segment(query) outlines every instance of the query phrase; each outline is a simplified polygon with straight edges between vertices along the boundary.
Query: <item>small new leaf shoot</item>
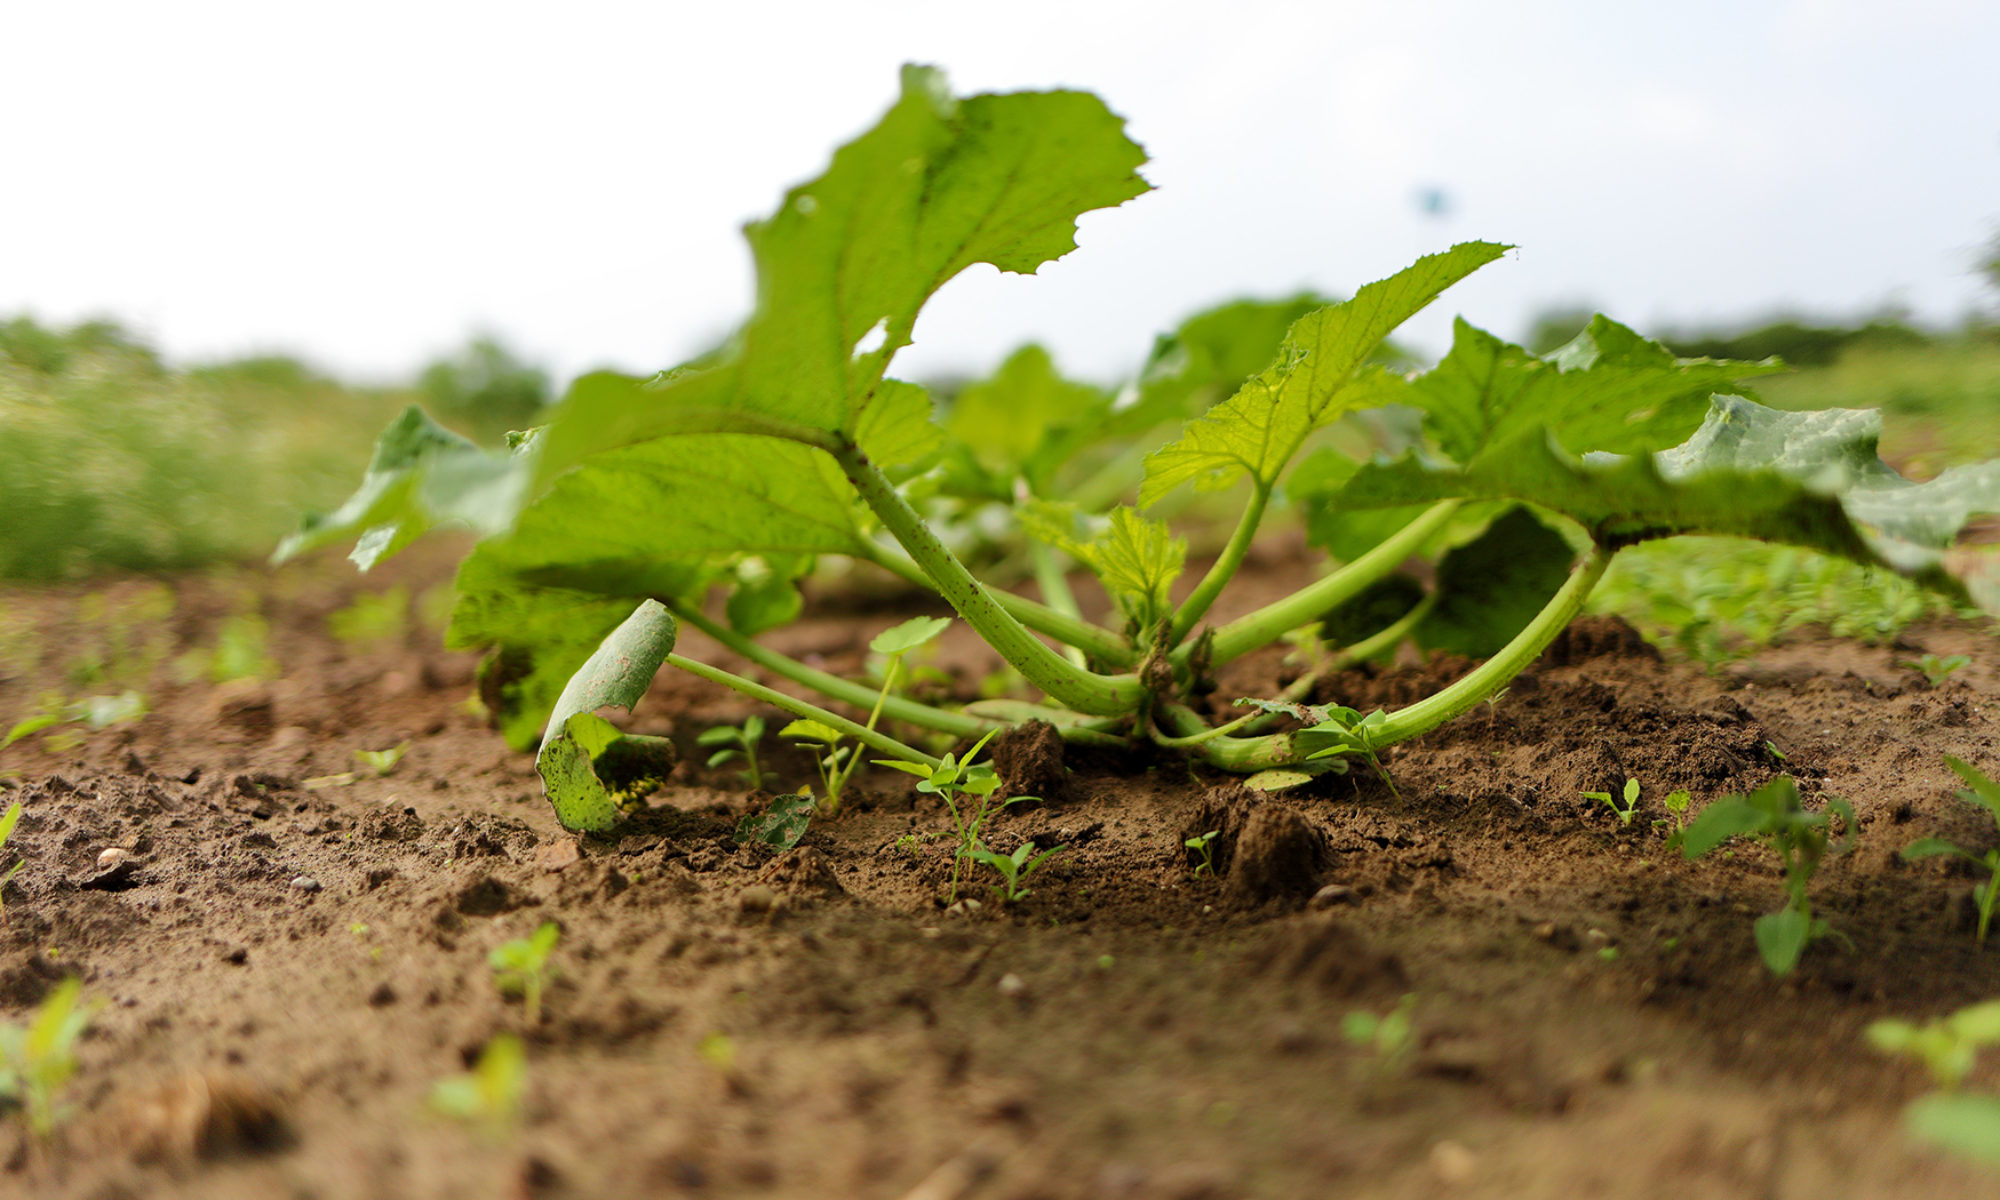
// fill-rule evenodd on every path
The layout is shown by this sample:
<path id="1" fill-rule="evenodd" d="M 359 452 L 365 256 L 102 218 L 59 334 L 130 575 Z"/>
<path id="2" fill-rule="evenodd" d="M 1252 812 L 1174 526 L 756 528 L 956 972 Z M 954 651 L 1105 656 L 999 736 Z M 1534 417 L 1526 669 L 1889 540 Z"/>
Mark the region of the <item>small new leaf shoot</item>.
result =
<path id="1" fill-rule="evenodd" d="M 552 921 L 545 923 L 527 938 L 510 940 L 494 948 L 489 955 L 489 966 L 494 972 L 496 987 L 504 994 L 522 996 L 524 1001 L 524 1020 L 531 1028 L 540 1022 L 543 991 L 551 973 L 548 960 L 561 935 L 560 927 Z"/>
<path id="2" fill-rule="evenodd" d="M 1002 882 L 992 887 L 1003 901 L 1011 903 L 1024 898 L 1031 893 L 1025 885 L 1028 878 L 1050 857 L 1066 849 L 1066 845 L 1060 845 L 1037 854 L 1035 842 L 1029 841 L 1024 843 L 1010 854 L 1001 854 L 981 845 L 975 845 L 967 855 L 971 860 L 990 866 L 1001 876 Z"/>
<path id="3" fill-rule="evenodd" d="M 497 1144 L 507 1141 L 517 1124 L 527 1084 L 526 1048 L 518 1036 L 502 1033 L 490 1039 L 471 1072 L 437 1081 L 428 1100 L 431 1110 L 441 1115 L 476 1127 L 486 1141 Z"/>
<path id="4" fill-rule="evenodd" d="M 1380 1073 L 1390 1073 L 1401 1068 L 1415 1047 L 1413 1016 L 1417 997 L 1412 993 L 1403 996 L 1390 1012 L 1379 1015 L 1362 1009 L 1346 1013 L 1341 1022 L 1342 1036 L 1348 1041 L 1369 1051 L 1373 1055 L 1374 1069 Z"/>
<path id="5" fill-rule="evenodd" d="M 1987 879 L 1974 887 L 1972 894 L 1979 914 L 1975 940 L 1984 945 L 2000 893 L 2000 848 L 1990 848 L 1982 852 L 1970 851 L 1947 839 L 1927 836 L 1910 844 L 1899 853 L 1906 862 L 1952 853 L 1984 870 Z M 1945 761 L 1970 787 L 1956 792 L 1959 799 L 1984 809 L 2000 828 L 2000 785 L 1963 760 L 1947 755 Z"/>
<path id="6" fill-rule="evenodd" d="M 384 777 L 392 772 L 410 748 L 411 743 L 408 739 L 396 745 L 380 751 L 357 750 L 353 753 L 356 761 L 374 777 Z"/>
<path id="7" fill-rule="evenodd" d="M 767 728 L 762 716 L 752 715 L 739 726 L 717 726 L 704 731 L 697 737 L 697 744 L 704 747 L 723 747 L 712 752 L 705 763 L 711 769 L 742 758 L 746 766 L 738 773 L 752 792 L 763 788 L 764 775 L 757 751 Z"/>
<path id="8" fill-rule="evenodd" d="M 4 851 L 6 844 L 23 812 L 22 802 L 16 801 L 10 804 L 4 815 L 0 815 L 0 851 Z M 6 916 L 4 904 L 4 891 L 7 884 L 26 864 L 26 858 L 18 859 L 11 867 L 0 872 L 0 923 L 4 923 Z M 4 861 L 5 855 L 0 853 L 0 861 Z"/>
<path id="9" fill-rule="evenodd" d="M 1185 840 L 1183 845 L 1198 857 L 1193 874 L 1195 879 L 1213 878 L 1215 874 L 1213 859 L 1213 843 L 1220 830 L 1212 830 L 1202 834 Z"/>
<path id="10" fill-rule="evenodd" d="M 1727 796 L 1713 802 L 1669 840 L 1691 861 L 1737 836 L 1751 836 L 1764 843 L 1778 857 L 1785 872 L 1786 907 L 1758 918 L 1754 926 L 1756 945 L 1768 969 L 1775 975 L 1786 975 L 1795 967 L 1810 941 L 1837 934 L 1824 919 L 1814 918 L 1809 896 L 1809 882 L 1826 853 L 1843 853 L 1852 848 L 1858 828 L 1851 806 L 1838 797 L 1829 797 L 1823 812 L 1808 812 L 1803 808 L 1795 781 L 1788 775 L 1779 775 L 1748 796 Z M 1829 827 L 1837 816 L 1848 832 L 1839 842 L 1833 840 Z"/>
<path id="11" fill-rule="evenodd" d="M 1970 663 L 1970 657 L 1962 654 L 1942 657 L 1934 653 L 1926 653 L 1919 659 L 1903 664 L 1917 670 L 1924 675 L 1930 687 L 1934 689 L 1942 685 L 1956 672 Z"/>
<path id="12" fill-rule="evenodd" d="M 1580 793 L 1584 798 L 1598 801 L 1606 805 L 1618 819 L 1621 825 L 1630 825 L 1637 813 L 1637 804 L 1640 792 L 1640 784 L 1636 778 L 1628 777 L 1622 791 L 1622 801 L 1608 793 L 1599 791 Z"/>
<path id="13" fill-rule="evenodd" d="M 37 1138 L 48 1139 L 67 1112 L 57 1105 L 57 1096 L 79 1066 L 74 1048 L 100 1005 L 81 1001 L 81 980 L 71 975 L 49 993 L 24 1027 L 0 1022 L 0 1096 L 15 1099 L 21 1106 L 30 1130 Z"/>

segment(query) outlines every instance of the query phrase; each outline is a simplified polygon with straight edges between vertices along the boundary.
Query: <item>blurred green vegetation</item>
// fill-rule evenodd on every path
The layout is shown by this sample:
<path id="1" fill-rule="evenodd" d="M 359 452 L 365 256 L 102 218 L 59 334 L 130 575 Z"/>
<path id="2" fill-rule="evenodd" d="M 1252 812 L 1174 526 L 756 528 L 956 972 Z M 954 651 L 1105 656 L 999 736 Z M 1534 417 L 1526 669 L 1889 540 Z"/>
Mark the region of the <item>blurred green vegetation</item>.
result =
<path id="1" fill-rule="evenodd" d="M 548 378 L 487 337 L 425 371 L 420 389 L 346 386 L 289 357 L 266 356 L 182 369 L 169 368 L 150 347 L 113 322 L 93 321 L 58 329 L 18 316 L 0 326 L 0 578 L 40 581 L 81 578 L 111 571 L 185 568 L 216 561 L 261 559 L 304 511 L 327 508 L 346 498 L 381 429 L 407 404 L 426 399 L 465 433 L 490 443 L 534 413 L 548 397 Z"/>

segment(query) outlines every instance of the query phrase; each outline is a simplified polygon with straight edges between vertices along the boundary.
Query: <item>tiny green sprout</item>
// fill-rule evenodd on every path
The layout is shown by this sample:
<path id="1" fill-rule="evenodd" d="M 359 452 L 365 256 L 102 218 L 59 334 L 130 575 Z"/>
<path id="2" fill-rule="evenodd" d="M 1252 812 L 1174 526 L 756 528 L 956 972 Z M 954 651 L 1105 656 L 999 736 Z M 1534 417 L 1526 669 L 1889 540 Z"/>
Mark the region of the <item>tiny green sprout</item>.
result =
<path id="1" fill-rule="evenodd" d="M 1986 871 L 1986 880 L 1975 886 L 1972 894 L 1980 914 L 1975 938 L 1981 945 L 1985 941 L 2000 892 L 2000 849 L 1992 849 L 1976 854 L 1944 838 L 1928 837 L 1913 842 L 1901 851 L 1901 857 L 1907 861 L 1954 853 Z M 1947 755 L 1945 761 L 1970 787 L 1956 793 L 1961 800 L 1985 809 L 2000 827 L 2000 786 L 1974 767 L 1960 759 Z"/>
<path id="2" fill-rule="evenodd" d="M 711 769 L 742 758 L 746 766 L 738 772 L 751 791 L 762 790 L 764 777 L 757 750 L 767 728 L 762 716 L 752 715 L 739 726 L 721 725 L 706 730 L 697 737 L 697 744 L 704 747 L 721 747 L 710 754 L 705 764 Z"/>
<path id="3" fill-rule="evenodd" d="M 1387 1073 L 1402 1066 L 1415 1044 L 1413 1015 L 1417 997 L 1412 993 L 1404 995 L 1390 1012 L 1381 1016 L 1363 1009 L 1346 1013 L 1341 1022 L 1342 1035 L 1347 1041 L 1373 1052 L 1376 1071 Z"/>
<path id="4" fill-rule="evenodd" d="M 1827 852 L 1844 853 L 1854 844 L 1857 826 L 1851 806 L 1837 796 L 1828 798 L 1824 812 L 1812 813 L 1803 809 L 1795 781 L 1788 775 L 1779 775 L 1746 797 L 1732 795 L 1713 802 L 1671 839 L 1689 861 L 1716 849 L 1733 836 L 1753 836 L 1778 856 L 1786 876 L 1787 904 L 1781 909 L 1757 918 L 1754 929 L 1758 951 L 1771 973 L 1782 976 L 1792 971 L 1810 942 L 1828 936 L 1839 936 L 1826 921 L 1813 917 L 1808 888 L 1813 874 Z M 1847 836 L 1836 844 L 1830 836 L 1830 826 L 1837 815 L 1846 824 Z"/>
<path id="5" fill-rule="evenodd" d="M 974 761 L 998 730 L 983 735 L 961 762 L 948 752 L 937 767 L 913 761 L 874 760 L 876 764 L 919 776 L 918 791 L 939 796 L 952 819 L 957 840 L 946 904 L 956 902 L 962 862 L 977 861 L 975 851 L 986 850 L 980 834 L 988 817 L 1013 804 L 1035 799 L 1031 797 L 1010 797 L 995 805 L 993 798 L 1002 782 L 991 764 Z M 966 802 L 966 796 L 977 796 L 977 808 Z"/>
<path id="6" fill-rule="evenodd" d="M 1196 879 L 1215 877 L 1212 843 L 1219 834 L 1219 830 L 1212 830 L 1198 836 L 1186 839 L 1183 844 L 1185 848 L 1194 852 L 1199 858 L 1193 873 Z"/>
<path id="7" fill-rule="evenodd" d="M 1930 687 L 1934 689 L 1942 685 L 1956 672 L 1970 663 L 1970 657 L 1962 654 L 1942 657 L 1934 653 L 1927 653 L 1918 659 L 1902 664 L 1917 670 L 1924 675 Z"/>
<path id="8" fill-rule="evenodd" d="M 364 922 L 357 921 L 350 924 L 349 931 L 351 935 L 360 938 L 364 938 L 370 933 L 370 926 Z"/>
<path id="9" fill-rule="evenodd" d="M 1050 857 L 1066 849 L 1066 845 L 1060 845 L 1037 854 L 1035 842 L 1027 841 L 1010 854 L 1003 855 L 982 845 L 975 846 L 968 855 L 972 860 L 992 867 L 1002 878 L 1002 883 L 993 886 L 993 890 L 1007 903 L 1017 902 L 1031 893 L 1023 884 Z"/>
<path id="10" fill-rule="evenodd" d="M 560 936 L 560 927 L 553 921 L 545 923 L 527 938 L 505 942 L 490 952 L 488 962 L 495 975 L 496 985 L 503 994 L 523 995 L 526 1023 L 532 1027 L 540 1021 L 542 994 L 549 976 L 548 959 Z"/>
<path id="11" fill-rule="evenodd" d="M 715 1031 L 706 1035 L 699 1040 L 696 1047 L 697 1054 L 718 1074 L 728 1074 L 734 1067 L 737 1054 L 736 1042 L 726 1033 Z"/>
<path id="12" fill-rule="evenodd" d="M 1874 1022 L 1864 1031 L 1870 1043 L 1879 1051 L 1913 1057 L 1922 1062 L 1941 1090 L 1918 1098 L 1905 1109 L 1905 1126 L 1913 1136 L 1989 1164 L 2000 1164 L 2000 1096 L 1958 1090 L 1973 1068 L 1980 1048 L 2000 1043 L 2000 1001 L 1987 1001 L 1920 1025 L 1894 1019 Z"/>
<path id="13" fill-rule="evenodd" d="M 816 720 L 802 718 L 790 722 L 780 732 L 782 736 L 805 739 L 794 744 L 813 753 L 826 795 L 823 809 L 829 817 L 838 810 L 845 785 L 859 759 L 854 747 L 842 745 L 844 735 L 838 730 Z"/>
<path id="14" fill-rule="evenodd" d="M 1788 756 L 1776 746 L 1773 741 L 1766 739 L 1763 744 L 1764 748 L 1772 757 L 1781 762 L 1788 761 Z"/>
<path id="15" fill-rule="evenodd" d="M 527 1064 L 524 1044 L 518 1036 L 502 1033 L 489 1040 L 472 1071 L 440 1081 L 434 1085 L 428 1102 L 431 1109 L 440 1115 L 478 1127 L 486 1139 L 495 1143 L 505 1142 L 517 1124 L 527 1084 Z"/>
<path id="16" fill-rule="evenodd" d="M 95 1014 L 97 1004 L 80 1002 L 81 980 L 71 975 L 49 993 L 25 1027 L 0 1023 L 0 1097 L 12 1098 L 22 1106 L 30 1131 L 39 1138 L 47 1139 L 67 1113 L 56 1105 L 56 1096 L 78 1068 L 75 1046 Z"/>
<path id="17" fill-rule="evenodd" d="M 392 772 L 410 748 L 411 742 L 407 739 L 394 746 L 379 751 L 355 750 L 354 759 L 373 777 L 384 777 Z"/>
<path id="18" fill-rule="evenodd" d="M 16 801 L 11 804 L 4 815 L 0 815 L 0 850 L 4 848 L 23 811 L 22 802 Z M 0 873 L 0 922 L 5 922 L 4 890 L 6 885 L 26 864 L 26 858 L 15 861 L 13 866 Z"/>
<path id="19" fill-rule="evenodd" d="M 1884 1053 L 1910 1056 L 1922 1062 L 1940 1088 L 1954 1092 L 1972 1071 L 1979 1049 L 2000 1043 L 2000 1001 L 1987 1001 L 1920 1025 L 1892 1018 L 1873 1022 L 1864 1030 L 1869 1043 Z"/>
<path id="20" fill-rule="evenodd" d="M 1622 790 L 1622 803 L 1607 792 L 1584 792 L 1580 794 L 1585 798 L 1602 802 L 1616 815 L 1621 825 L 1630 825 L 1636 814 L 1640 788 L 1639 780 L 1629 776 Z"/>
<path id="21" fill-rule="evenodd" d="M 760 843 L 780 852 L 791 850 L 806 833 L 817 803 L 808 788 L 804 792 L 776 797 L 764 814 L 748 814 L 740 820 L 734 834 L 736 844 Z"/>
<path id="22" fill-rule="evenodd" d="M 1691 803 L 1691 795 L 1686 789 L 1676 789 L 1668 794 L 1661 802 L 1670 814 L 1668 818 L 1656 819 L 1652 824 L 1657 828 L 1662 828 L 1671 823 L 1677 835 L 1685 829 L 1685 818 Z"/>

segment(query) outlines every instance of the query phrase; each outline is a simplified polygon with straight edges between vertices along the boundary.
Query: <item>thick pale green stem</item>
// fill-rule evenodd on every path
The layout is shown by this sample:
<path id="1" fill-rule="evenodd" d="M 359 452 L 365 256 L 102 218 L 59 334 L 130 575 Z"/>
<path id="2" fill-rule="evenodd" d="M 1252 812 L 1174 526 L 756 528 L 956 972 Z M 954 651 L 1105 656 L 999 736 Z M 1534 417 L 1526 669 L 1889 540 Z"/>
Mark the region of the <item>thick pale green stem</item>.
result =
<path id="1" fill-rule="evenodd" d="M 1076 711 L 1098 715 L 1119 715 L 1137 710 L 1142 705 L 1146 690 L 1137 675 L 1103 676 L 1076 667 L 1040 641 L 1003 609 L 990 592 L 964 568 L 853 441 L 841 436 L 831 453 L 865 501 L 947 601 L 989 645 L 1050 697 Z"/>
<path id="2" fill-rule="evenodd" d="M 1234 532 L 1204 577 L 1175 612 L 1168 639 L 1169 646 L 1178 645 L 1204 616 L 1241 563 L 1255 537 L 1270 496 L 1270 486 L 1259 481 L 1254 483 L 1252 496 Z"/>
<path id="3" fill-rule="evenodd" d="M 1210 666 L 1219 666 L 1274 641 L 1287 631 L 1314 621 L 1389 573 L 1448 522 L 1460 503 L 1456 499 L 1439 502 L 1371 550 L 1297 593 L 1217 629 L 1210 650 Z M 1185 667 L 1192 643 L 1175 650 L 1176 667 Z"/>
<path id="4" fill-rule="evenodd" d="M 1155 731 L 1154 741 L 1163 746 L 1187 749 L 1217 768 L 1236 773 L 1250 773 L 1276 767 L 1297 765 L 1302 755 L 1289 732 L 1252 738 L 1227 736 L 1224 732 L 1229 726 L 1208 730 L 1197 713 L 1183 705 L 1170 703 L 1157 706 L 1154 718 L 1169 732 Z"/>
<path id="5" fill-rule="evenodd" d="M 1002 590 L 988 589 L 989 595 L 1001 608 L 1027 628 L 1082 650 L 1091 658 L 1108 665 L 1129 667 L 1139 662 L 1139 656 L 1124 637 L 1100 626 L 1024 597 Z M 939 588 L 914 562 L 888 548 L 871 544 L 862 557 L 915 585 L 935 591 Z"/>
<path id="6" fill-rule="evenodd" d="M 666 607 L 678 620 L 697 629 L 741 657 L 773 673 L 829 697 L 862 708 L 873 706 L 881 696 L 877 690 L 819 670 L 765 647 L 690 608 L 666 602 Z M 951 712 L 901 697 L 889 696 L 883 703 L 882 713 L 895 721 L 961 737 L 975 737 L 1005 723 Z"/>
<path id="7" fill-rule="evenodd" d="M 1616 551 L 1595 546 L 1573 569 L 1566 583 L 1526 627 L 1485 663 L 1438 693 L 1388 715 L 1384 723 L 1375 730 L 1374 743 L 1379 748 L 1422 735 L 1460 715 L 1492 696 L 1536 659 L 1582 609 L 1588 597 L 1608 567 Z"/>
<path id="8" fill-rule="evenodd" d="M 669 654 L 665 662 L 693 675 L 721 684 L 797 716 L 817 721 L 883 753 L 899 759 L 920 762 L 933 767 L 942 766 L 942 761 L 852 720 L 725 670 L 675 654 Z"/>

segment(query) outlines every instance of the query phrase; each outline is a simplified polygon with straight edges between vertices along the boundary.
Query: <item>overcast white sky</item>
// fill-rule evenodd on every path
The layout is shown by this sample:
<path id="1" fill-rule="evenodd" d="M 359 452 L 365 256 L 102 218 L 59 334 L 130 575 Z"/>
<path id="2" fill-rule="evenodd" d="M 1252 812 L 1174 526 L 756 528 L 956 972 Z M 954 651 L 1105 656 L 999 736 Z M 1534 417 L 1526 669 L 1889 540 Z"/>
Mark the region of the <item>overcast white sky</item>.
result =
<path id="1" fill-rule="evenodd" d="M 599 365 L 650 371 L 688 355 L 742 318 L 752 294 L 748 255 L 738 231 L 892 102 L 902 61 L 937 63 L 961 92 L 1075 86 L 1103 94 L 1150 152 L 1155 193 L 1083 222 L 1081 251 L 1027 280 L 975 269 L 929 307 L 898 373 L 986 366 L 1023 339 L 1043 339 L 1076 374 L 1117 378 L 1185 313 L 1232 295 L 1351 290 L 1452 242 L 1475 237 L 1520 244 L 1409 328 L 1416 345 L 1441 351 L 1453 311 L 1514 337 L 1543 305 L 1586 300 L 1639 327 L 1737 320 L 1781 307 L 1838 317 L 1897 302 L 1938 323 L 1993 303 L 1969 265 L 2000 217 L 2000 4 L 1982 0 L 1764 0 L 1644 5 L 1594 2 L 1320 3 L 1133 3 L 477 3 L 11 3 L 0 23 L 0 313 L 123 318 L 180 361 L 286 350 L 346 376 L 392 379 L 486 327 L 565 374 Z M 1452 198 L 1447 216 L 1425 215 L 1416 196 L 1434 186 Z"/>

